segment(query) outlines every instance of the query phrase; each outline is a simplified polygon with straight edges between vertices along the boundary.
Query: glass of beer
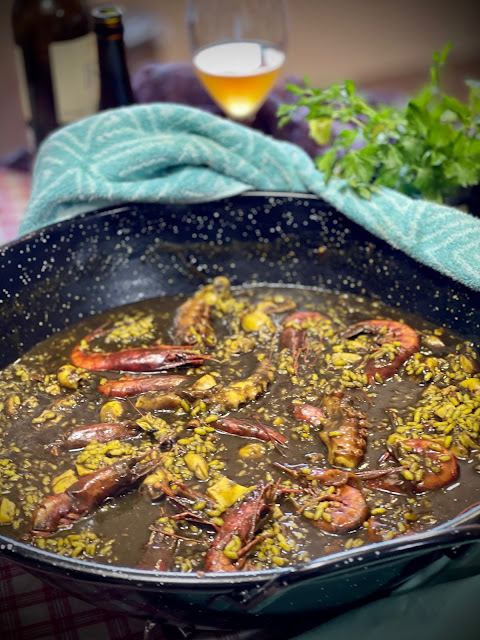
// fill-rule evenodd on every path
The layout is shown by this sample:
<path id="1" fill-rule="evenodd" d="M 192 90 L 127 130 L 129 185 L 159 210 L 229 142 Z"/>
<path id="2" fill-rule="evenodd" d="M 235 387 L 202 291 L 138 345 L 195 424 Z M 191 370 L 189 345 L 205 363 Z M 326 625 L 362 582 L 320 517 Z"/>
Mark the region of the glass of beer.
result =
<path id="1" fill-rule="evenodd" d="M 230 119 L 245 123 L 252 122 L 273 86 L 285 59 L 287 40 L 287 21 L 285 0 L 188 0 L 187 11 L 187 24 L 194 65 L 197 75 L 208 93 Z"/>

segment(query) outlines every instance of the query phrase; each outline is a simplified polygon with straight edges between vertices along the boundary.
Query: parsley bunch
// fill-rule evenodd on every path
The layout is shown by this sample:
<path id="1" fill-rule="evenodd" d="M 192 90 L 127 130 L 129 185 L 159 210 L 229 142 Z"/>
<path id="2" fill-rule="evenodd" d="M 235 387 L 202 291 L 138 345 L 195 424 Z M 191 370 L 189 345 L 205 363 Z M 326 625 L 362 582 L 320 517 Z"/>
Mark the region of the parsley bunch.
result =
<path id="1" fill-rule="evenodd" d="M 325 174 L 327 181 L 333 176 L 344 178 L 361 196 L 368 197 L 378 184 L 392 188 L 406 194 L 442 203 L 458 194 L 461 189 L 480 184 L 480 82 L 468 81 L 469 93 L 468 103 L 464 104 L 443 92 L 439 83 L 440 69 L 445 63 L 451 44 L 447 44 L 443 51 L 434 53 L 429 82 L 406 106 L 384 105 L 373 106 L 358 94 L 354 83 L 349 80 L 342 84 L 336 84 L 324 89 L 314 89 L 306 78 L 303 88 L 292 83 L 286 87 L 298 97 L 295 104 L 283 104 L 278 108 L 279 126 L 283 126 L 301 106 L 308 107 L 307 118 L 311 137 L 320 145 L 332 144 L 327 151 L 315 159 L 317 168 Z M 336 136 L 332 137 L 331 128 L 334 120 L 347 126 Z"/>

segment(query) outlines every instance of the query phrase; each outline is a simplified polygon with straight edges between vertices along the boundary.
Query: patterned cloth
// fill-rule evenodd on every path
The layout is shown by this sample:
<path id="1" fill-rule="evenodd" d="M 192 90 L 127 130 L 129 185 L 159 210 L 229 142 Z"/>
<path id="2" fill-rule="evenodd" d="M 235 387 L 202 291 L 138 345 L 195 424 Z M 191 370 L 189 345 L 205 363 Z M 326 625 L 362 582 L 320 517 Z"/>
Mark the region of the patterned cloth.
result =
<path id="1" fill-rule="evenodd" d="M 31 190 L 31 177 L 29 173 L 4 168 L 0 168 L 0 246 L 12 240 L 16 237 L 22 216 L 29 199 Z"/>
<path id="2" fill-rule="evenodd" d="M 5 640 L 142 640 L 145 622 L 101 610 L 45 584 L 36 578 L 26 573 L 15 564 L 2 560 L 0 564 L 0 637 Z M 161 636 L 155 636 L 160 640 Z"/>
<path id="3" fill-rule="evenodd" d="M 21 567 L 4 559 L 0 559 L 0 640 L 168 640 L 181 637 L 182 633 L 175 628 L 166 627 L 142 619 L 138 619 L 100 609 L 50 586 L 24 571 Z M 212 631 L 188 629 L 189 640 L 276 640 L 276 634 L 269 633 L 267 629 L 257 629 L 238 631 Z"/>
<path id="4" fill-rule="evenodd" d="M 410 198 L 390 189 L 382 188 L 368 200 L 362 199 L 341 180 L 332 180 L 327 184 L 308 154 L 297 145 L 279 140 L 194 107 L 165 103 L 153 103 L 105 111 L 58 130 L 40 148 L 35 164 L 32 196 L 20 228 L 21 234 L 106 204 L 137 201 L 192 202 L 215 200 L 251 190 L 291 191 L 312 193 L 321 196 L 350 218 L 378 236 L 422 262 L 476 290 L 480 290 L 480 220 L 456 209 Z"/>

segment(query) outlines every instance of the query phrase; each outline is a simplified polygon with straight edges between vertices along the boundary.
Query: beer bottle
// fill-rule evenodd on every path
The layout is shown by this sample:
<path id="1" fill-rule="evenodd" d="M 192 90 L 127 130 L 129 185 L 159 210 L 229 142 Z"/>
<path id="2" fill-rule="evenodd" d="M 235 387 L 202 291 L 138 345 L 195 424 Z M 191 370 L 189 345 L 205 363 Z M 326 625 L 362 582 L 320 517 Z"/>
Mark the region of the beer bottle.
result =
<path id="1" fill-rule="evenodd" d="M 100 98 L 98 108 L 101 110 L 134 104 L 134 97 L 130 82 L 124 47 L 122 14 L 119 8 L 112 6 L 93 8 L 92 13 L 97 41 L 100 76 Z"/>
<path id="2" fill-rule="evenodd" d="M 33 152 L 40 142 L 51 132 L 58 127 L 95 113 L 98 107 L 99 84 L 97 52 L 94 33 L 91 28 L 91 19 L 87 3 L 83 0 L 14 0 L 12 12 L 12 24 L 15 43 L 15 53 L 21 104 L 27 128 L 28 149 Z"/>

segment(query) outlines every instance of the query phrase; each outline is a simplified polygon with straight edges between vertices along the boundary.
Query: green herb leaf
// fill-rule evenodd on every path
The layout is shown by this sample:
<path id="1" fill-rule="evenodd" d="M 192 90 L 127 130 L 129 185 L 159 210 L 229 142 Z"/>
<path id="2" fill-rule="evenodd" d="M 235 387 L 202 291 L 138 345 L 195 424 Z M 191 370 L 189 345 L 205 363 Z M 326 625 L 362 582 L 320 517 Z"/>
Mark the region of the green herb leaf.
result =
<path id="1" fill-rule="evenodd" d="M 370 182 L 374 176 L 376 163 L 376 151 L 374 147 L 365 147 L 361 149 L 352 151 L 343 157 L 341 161 L 344 175 L 347 179 L 357 182 L 366 183 Z"/>
<path id="2" fill-rule="evenodd" d="M 340 132 L 338 136 L 342 143 L 342 147 L 347 148 L 352 146 L 356 139 L 358 134 L 358 130 L 354 129 L 345 129 Z"/>
<path id="3" fill-rule="evenodd" d="M 378 146 L 379 157 L 383 165 L 387 170 L 392 171 L 399 173 L 404 164 L 404 156 L 400 148 L 394 145 L 383 144 Z"/>
<path id="4" fill-rule="evenodd" d="M 345 88 L 348 95 L 351 97 L 355 95 L 355 84 L 350 80 L 346 80 L 345 84 Z"/>
<path id="5" fill-rule="evenodd" d="M 444 96 L 442 101 L 442 105 L 445 111 L 443 118 L 445 118 L 445 114 L 449 111 L 456 115 L 463 124 L 468 126 L 470 122 L 471 116 L 471 109 L 466 105 L 461 104 L 455 97 L 448 96 Z"/>
<path id="6" fill-rule="evenodd" d="M 424 138 L 427 134 L 431 125 L 431 120 L 429 112 L 424 109 L 414 101 L 410 101 L 407 106 L 407 111 L 406 116 L 408 124 L 411 130 L 416 132 Z"/>
<path id="7" fill-rule="evenodd" d="M 445 163 L 445 176 L 459 184 L 463 187 L 467 187 L 476 184 L 479 180 L 479 172 L 478 163 L 473 162 L 468 158 L 463 158 L 465 159 L 454 161 L 449 161 Z"/>
<path id="8" fill-rule="evenodd" d="M 334 166 L 336 159 L 336 151 L 332 148 L 320 156 L 315 159 L 316 165 L 319 170 L 325 173 L 325 178 L 327 183 L 331 176 Z"/>
<path id="9" fill-rule="evenodd" d="M 350 80 L 321 89 L 314 88 L 306 77 L 303 86 L 286 85 L 296 97 L 296 104 L 281 105 L 278 111 L 279 127 L 289 121 L 300 107 L 308 107 L 306 119 L 309 123 L 310 135 L 319 144 L 331 143 L 331 148 L 315 160 L 317 168 L 324 173 L 327 180 L 333 175 L 343 178 L 363 197 L 369 197 L 372 190 L 380 186 L 394 188 L 406 194 L 442 202 L 460 189 L 480 182 L 480 81 L 468 80 L 469 96 L 467 105 L 443 92 L 440 86 L 440 72 L 446 61 L 452 45 L 448 43 L 442 51 L 433 53 L 430 80 L 405 106 L 381 105 L 372 106 L 357 91 L 354 83 Z M 336 137 L 331 138 L 331 126 L 334 121 L 346 125 Z M 359 140 L 363 147 L 355 148 Z"/>
<path id="10" fill-rule="evenodd" d="M 322 117 L 320 118 L 316 118 L 309 121 L 309 132 L 311 137 L 320 145 L 325 145 L 330 142 L 331 132 L 332 118 L 326 118 Z"/>
<path id="11" fill-rule="evenodd" d="M 441 124 L 442 123 L 438 123 L 433 124 L 427 132 L 427 144 L 433 148 L 444 148 L 452 144 L 455 140 L 457 136 L 457 132 L 452 125 Z"/>

